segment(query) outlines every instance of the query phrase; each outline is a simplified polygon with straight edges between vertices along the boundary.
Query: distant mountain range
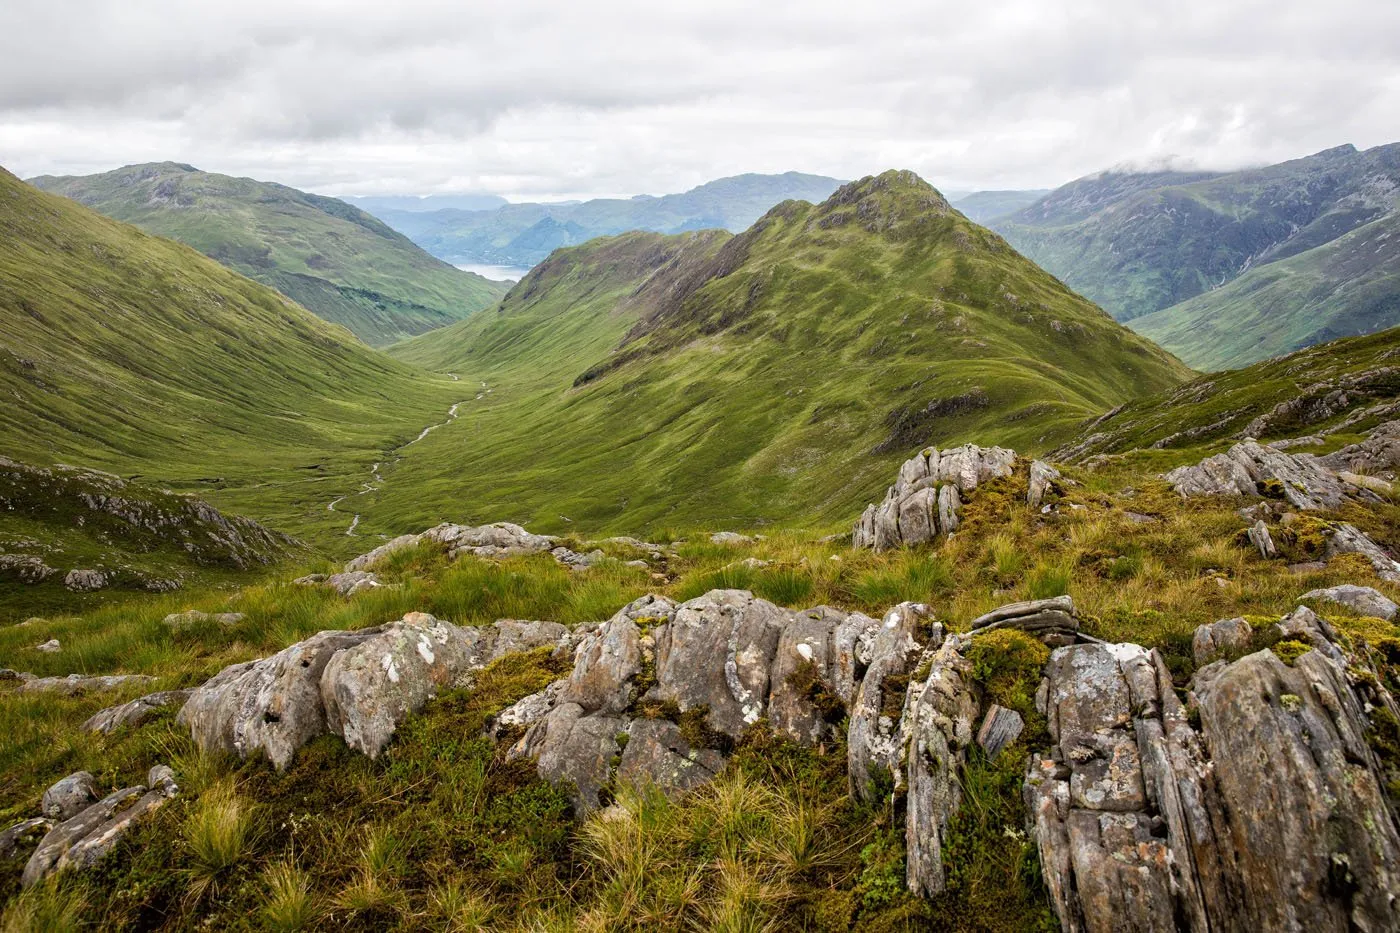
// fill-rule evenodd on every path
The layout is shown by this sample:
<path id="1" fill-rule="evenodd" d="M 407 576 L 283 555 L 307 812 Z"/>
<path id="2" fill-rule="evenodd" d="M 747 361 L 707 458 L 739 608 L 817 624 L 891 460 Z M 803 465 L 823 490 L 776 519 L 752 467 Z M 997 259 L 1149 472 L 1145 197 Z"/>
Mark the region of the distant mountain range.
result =
<path id="1" fill-rule="evenodd" d="M 1373 332 L 1400 323 L 1400 213 L 1400 143 L 1359 151 L 1350 144 L 1269 167 L 1232 172 L 1105 173 L 1073 181 L 1017 212 L 990 221 L 1017 249 L 1136 329 L 1200 368 L 1235 367 L 1338 337 Z"/>
<path id="2" fill-rule="evenodd" d="M 155 234 L 182 241 L 231 268 L 275 288 L 324 319 L 342 324 L 371 346 L 380 346 L 454 322 L 497 301 L 506 286 L 457 269 L 431 256 L 373 216 L 338 199 L 309 194 L 282 185 L 204 172 L 188 165 L 167 162 L 130 166 L 93 176 L 39 177 L 29 181 L 38 188 L 62 195 Z"/>
<path id="3" fill-rule="evenodd" d="M 398 211 L 423 212 L 450 209 L 474 211 L 479 210 L 493 210 L 511 203 L 502 196 L 486 193 L 466 193 L 458 194 L 417 196 L 413 195 L 395 196 L 342 196 L 342 200 L 377 216 L 380 211 Z"/>

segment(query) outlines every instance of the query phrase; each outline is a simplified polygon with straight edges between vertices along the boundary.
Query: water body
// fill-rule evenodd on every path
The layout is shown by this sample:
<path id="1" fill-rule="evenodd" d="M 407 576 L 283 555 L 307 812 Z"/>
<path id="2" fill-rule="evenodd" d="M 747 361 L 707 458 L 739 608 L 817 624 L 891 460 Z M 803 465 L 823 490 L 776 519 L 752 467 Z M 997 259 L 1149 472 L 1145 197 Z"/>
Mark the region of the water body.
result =
<path id="1" fill-rule="evenodd" d="M 457 269 L 478 274 L 488 279 L 499 281 L 518 281 L 529 272 L 530 268 L 504 265 L 480 264 L 456 264 Z"/>

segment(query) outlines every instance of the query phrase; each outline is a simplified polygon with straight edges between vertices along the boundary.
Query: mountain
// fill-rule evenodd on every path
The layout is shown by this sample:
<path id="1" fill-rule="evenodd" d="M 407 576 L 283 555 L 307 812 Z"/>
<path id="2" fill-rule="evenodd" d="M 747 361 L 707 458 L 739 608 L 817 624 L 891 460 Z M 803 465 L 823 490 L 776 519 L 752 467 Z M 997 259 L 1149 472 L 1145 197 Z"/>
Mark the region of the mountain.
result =
<path id="1" fill-rule="evenodd" d="M 1029 189 L 1027 190 L 995 190 L 979 191 L 959 196 L 946 194 L 952 205 L 971 220 L 984 224 L 996 218 L 1011 214 L 1035 203 L 1049 193 L 1049 189 Z"/>
<path id="2" fill-rule="evenodd" d="M 1232 371 L 1206 375 L 1161 393 L 1143 396 L 1088 423 L 1053 457 L 1078 460 L 1095 455 L 1142 450 L 1169 463 L 1249 437 L 1267 440 L 1315 438 L 1320 445 L 1330 435 L 1349 440 L 1362 431 L 1400 414 L 1400 331 L 1399 327 L 1373 334 L 1336 340 Z"/>
<path id="3" fill-rule="evenodd" d="M 376 214 L 382 211 L 432 211 L 446 209 L 454 209 L 471 211 L 482 210 L 493 210 L 509 203 L 505 198 L 490 193 L 468 193 L 462 194 L 416 196 L 341 196 L 341 200 L 369 213 Z"/>
<path id="4" fill-rule="evenodd" d="M 517 284 L 495 310 L 394 347 L 392 353 L 419 366 L 458 373 L 479 395 L 457 424 L 435 433 L 387 471 L 388 488 L 364 496 L 360 508 L 371 533 L 423 526 L 446 517 L 529 521 L 544 527 L 643 529 L 685 522 L 732 524 L 814 520 L 845 514 L 883 488 L 893 463 L 927 443 L 1007 443 L 1028 451 L 1056 445 L 1087 416 L 1190 377 L 1182 364 L 1129 331 L 1012 250 L 1000 237 L 968 221 L 912 172 L 890 172 L 844 186 L 820 205 L 783 201 L 740 236 L 714 230 L 674 235 L 632 233 L 559 250 Z"/>
<path id="5" fill-rule="evenodd" d="M 1318 247 L 1250 269 L 1224 286 L 1155 313 L 1134 319 L 1128 326 L 1167 348 L 1198 369 L 1209 370 L 1237 367 L 1344 336 L 1370 333 L 1400 323 L 1400 215 L 1399 211 L 1384 215 Z"/>
<path id="6" fill-rule="evenodd" d="M 245 278 L 189 248 L 100 215 L 68 199 L 41 192 L 0 169 L 0 395 L 0 447 L 7 456 L 41 466 L 61 461 L 113 471 L 201 494 L 222 508 L 233 508 L 297 534 L 347 524 L 324 507 L 333 496 L 356 490 L 382 451 L 412 438 L 429 420 L 440 420 L 454 393 L 449 380 L 429 378 L 366 347 L 341 327 L 322 321 L 270 288 Z"/>
<path id="7" fill-rule="evenodd" d="M 709 182 L 683 193 L 657 197 L 642 195 L 627 199 L 596 199 L 582 202 L 510 204 L 491 211 L 426 211 L 379 210 L 377 215 L 430 253 L 450 262 L 533 266 L 559 247 L 579 244 L 594 238 L 636 230 L 672 233 L 709 228 L 744 230 L 775 204 L 787 199 L 823 200 L 842 183 L 838 179 L 792 172 L 776 175 L 746 174 Z"/>
<path id="8" fill-rule="evenodd" d="M 111 217 L 188 244 L 242 274 L 273 287 L 326 320 L 344 325 L 371 346 L 380 346 L 451 323 L 496 302 L 505 286 L 456 269 L 426 254 L 406 238 L 367 213 L 340 200 L 305 193 L 280 185 L 204 172 L 187 165 L 158 163 L 132 166 L 93 176 L 31 178 L 36 187 L 71 198 Z"/>
<path id="9" fill-rule="evenodd" d="M 1400 192 L 1400 143 L 1361 151 L 1348 145 L 1277 165 L 1228 173 L 1106 173 L 1074 182 L 992 225 L 1022 252 L 1125 322 L 1161 312 L 1142 329 L 1197 366 L 1238 365 L 1322 339 L 1400 323 L 1389 241 Z"/>

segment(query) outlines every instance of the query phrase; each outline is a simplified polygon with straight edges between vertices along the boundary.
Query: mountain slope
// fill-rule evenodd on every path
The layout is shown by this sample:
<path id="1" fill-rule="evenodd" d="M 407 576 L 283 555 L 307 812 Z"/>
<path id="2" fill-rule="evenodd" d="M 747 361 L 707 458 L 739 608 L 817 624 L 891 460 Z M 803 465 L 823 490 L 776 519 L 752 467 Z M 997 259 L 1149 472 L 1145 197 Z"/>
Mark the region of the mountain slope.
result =
<path id="1" fill-rule="evenodd" d="M 640 196 L 629 199 L 600 199 L 562 204 L 518 203 L 488 211 L 378 211 L 380 217 L 437 257 L 456 263 L 494 263 L 530 267 L 541 261 L 557 248 L 579 244 L 594 238 L 636 230 L 675 233 L 712 227 L 737 231 L 748 227 L 772 206 L 786 199 L 822 200 L 842 183 L 834 178 L 791 172 L 779 175 L 748 174 L 715 180 L 683 193 L 658 197 Z"/>
<path id="2" fill-rule="evenodd" d="M 61 461 L 134 474 L 179 488 L 195 489 L 222 508 L 232 507 L 299 535 L 346 524 L 324 508 L 327 499 L 355 489 L 384 449 L 409 439 L 458 397 L 452 382 L 430 379 L 365 347 L 342 328 L 323 322 L 272 290 L 230 271 L 186 246 L 151 236 L 58 196 L 45 194 L 0 170 L 0 396 L 0 445 L 8 455 L 40 465 Z"/>
<path id="3" fill-rule="evenodd" d="M 1168 391 L 1139 398 L 1085 425 L 1054 457 L 1080 460 L 1094 455 L 1146 451 L 1164 467 L 1187 462 L 1245 437 L 1272 440 L 1327 434 L 1333 447 L 1354 439 L 1354 434 L 1400 415 L 1400 330 L 1400 326 L 1373 334 L 1332 341 L 1236 370 L 1206 375 Z"/>
<path id="4" fill-rule="evenodd" d="M 1321 247 L 1394 211 L 1400 191 L 1400 143 L 1360 152 L 1348 145 L 1273 166 L 1230 173 L 1107 173 L 1070 183 L 1028 208 L 993 224 L 1015 247 L 1125 322 L 1211 292 L 1246 272 Z M 1300 305 L 1278 326 L 1289 333 L 1307 329 L 1291 318 L 1308 310 Z M 1231 310 L 1204 297 L 1199 305 L 1224 316 Z M 1342 310 L 1341 315 L 1367 316 L 1364 310 Z"/>
<path id="5" fill-rule="evenodd" d="M 925 443 L 1002 442 L 1030 451 L 1057 444 L 1086 416 L 1190 376 L 1180 363 L 1125 329 L 1012 250 L 1002 239 L 966 220 L 913 174 L 892 172 L 845 186 L 820 205 L 785 201 L 738 237 L 715 231 L 669 236 L 639 232 L 559 251 L 525 277 L 492 312 L 396 346 L 393 353 L 422 366 L 459 372 L 481 395 L 459 421 L 433 434 L 390 470 L 387 489 L 367 495 L 361 509 L 371 532 L 421 527 L 447 515 L 535 522 L 541 528 L 614 528 L 635 531 L 675 523 L 744 524 L 844 520 L 886 482 L 892 465 Z"/>
<path id="6" fill-rule="evenodd" d="M 285 186 L 203 172 L 186 165 L 160 163 L 131 166 L 94 176 L 34 178 L 30 183 L 156 234 L 185 242 L 238 272 L 272 286 L 326 320 L 343 324 L 368 344 L 380 346 L 454 322 L 496 302 L 505 286 L 456 269 L 429 256 L 407 239 L 368 214 L 337 199 L 308 194 Z"/>
<path id="7" fill-rule="evenodd" d="M 1235 367 L 1344 336 L 1369 333 L 1400 323 L 1400 211 L 1363 225 L 1324 245 L 1249 270 L 1223 287 L 1129 322 L 1133 329 L 1167 348 L 1197 369 L 1212 370 Z"/>
<path id="8" fill-rule="evenodd" d="M 946 195 L 954 207 L 971 220 L 984 224 L 993 219 L 1011 214 L 1037 202 L 1051 191 L 1047 189 L 1029 189 L 1027 190 L 993 190 L 979 191 L 957 197 Z"/>

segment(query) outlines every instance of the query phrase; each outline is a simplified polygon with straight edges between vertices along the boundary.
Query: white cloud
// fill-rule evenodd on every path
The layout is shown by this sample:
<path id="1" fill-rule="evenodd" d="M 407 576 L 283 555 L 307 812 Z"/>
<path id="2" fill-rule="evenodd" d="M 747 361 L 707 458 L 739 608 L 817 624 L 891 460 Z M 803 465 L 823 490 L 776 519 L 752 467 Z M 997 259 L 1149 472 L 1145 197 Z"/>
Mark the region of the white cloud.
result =
<path id="1" fill-rule="evenodd" d="M 1400 6 L 1386 0 L 1181 0 L 1013 0 L 1009 2 L 651 2 L 382 3 L 249 0 L 226 4 L 171 0 L 9 0 L 0 41 L 0 164 L 22 175 L 97 171 L 132 162 L 171 159 L 337 194 L 486 189 L 521 198 L 673 191 L 728 173 L 797 169 L 849 177 L 906 166 L 949 188 L 1047 186 L 1111 165 L 1169 160 L 1219 168 L 1276 161 L 1348 142 L 1363 146 L 1392 141 L 1400 97 Z"/>

